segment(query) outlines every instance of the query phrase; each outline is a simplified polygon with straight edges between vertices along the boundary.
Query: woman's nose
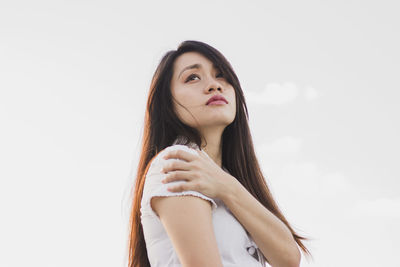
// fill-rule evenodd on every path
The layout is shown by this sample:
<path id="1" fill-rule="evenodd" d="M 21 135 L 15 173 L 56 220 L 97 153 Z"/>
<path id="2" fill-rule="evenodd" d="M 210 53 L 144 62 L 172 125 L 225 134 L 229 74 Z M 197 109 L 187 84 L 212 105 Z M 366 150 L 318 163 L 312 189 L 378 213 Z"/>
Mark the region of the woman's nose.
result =
<path id="1" fill-rule="evenodd" d="M 209 92 L 215 90 L 216 89 L 220 91 L 222 90 L 222 87 L 218 86 L 218 87 L 213 88 L 215 87 L 210 87 L 208 90 Z"/>
<path id="2" fill-rule="evenodd" d="M 222 91 L 223 89 L 222 85 L 221 84 L 220 82 L 215 79 L 211 78 L 209 83 L 207 87 L 206 88 L 207 91 L 209 92 L 215 90 L 217 90 Z"/>

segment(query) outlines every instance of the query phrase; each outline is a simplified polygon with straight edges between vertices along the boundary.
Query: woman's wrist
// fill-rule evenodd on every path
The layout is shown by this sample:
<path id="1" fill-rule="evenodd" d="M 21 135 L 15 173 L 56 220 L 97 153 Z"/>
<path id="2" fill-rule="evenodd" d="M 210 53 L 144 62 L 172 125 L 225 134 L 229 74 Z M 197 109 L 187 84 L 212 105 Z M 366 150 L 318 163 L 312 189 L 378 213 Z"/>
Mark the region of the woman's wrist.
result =
<path id="1" fill-rule="evenodd" d="M 220 193 L 219 199 L 220 199 L 225 203 L 232 201 L 232 197 L 234 197 L 238 189 L 241 185 L 239 181 L 233 176 L 227 173 L 226 172 L 224 187 L 223 185 L 223 190 L 221 190 L 221 195 Z"/>

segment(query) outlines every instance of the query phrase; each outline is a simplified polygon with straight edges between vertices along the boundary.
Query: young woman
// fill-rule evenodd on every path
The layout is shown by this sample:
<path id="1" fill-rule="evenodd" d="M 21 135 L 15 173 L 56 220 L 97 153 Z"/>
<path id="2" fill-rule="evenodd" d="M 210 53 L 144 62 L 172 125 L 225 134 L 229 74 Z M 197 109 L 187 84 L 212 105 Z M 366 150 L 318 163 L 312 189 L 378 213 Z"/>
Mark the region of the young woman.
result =
<path id="1" fill-rule="evenodd" d="M 275 202 L 262 173 L 256 157 L 248 124 L 248 112 L 244 96 L 239 81 L 230 64 L 219 51 L 207 44 L 197 41 L 185 41 L 180 44 L 177 50 L 170 51 L 165 54 L 156 70 L 152 80 L 146 110 L 141 154 L 138 168 L 130 221 L 129 256 L 129 267 L 162 266 L 177 266 L 238 267 L 265 266 L 265 261 L 275 267 L 290 267 L 299 266 L 301 258 L 299 247 L 307 254 L 311 255 L 301 240 L 309 239 L 296 233 L 285 218 Z"/>

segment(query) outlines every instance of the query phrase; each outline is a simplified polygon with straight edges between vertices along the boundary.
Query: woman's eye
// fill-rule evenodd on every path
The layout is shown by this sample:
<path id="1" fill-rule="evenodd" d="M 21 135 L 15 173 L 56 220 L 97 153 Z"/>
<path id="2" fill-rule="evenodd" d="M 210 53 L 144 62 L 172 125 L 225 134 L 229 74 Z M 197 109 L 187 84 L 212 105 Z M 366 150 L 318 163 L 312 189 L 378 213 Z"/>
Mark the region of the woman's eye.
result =
<path id="1" fill-rule="evenodd" d="M 199 76 L 195 74 L 193 74 L 189 76 L 185 81 L 186 82 L 193 80 L 195 77 L 199 78 Z M 224 78 L 224 76 L 221 71 L 217 76 L 217 77 L 221 77 Z"/>
<path id="2" fill-rule="evenodd" d="M 199 78 L 197 75 L 193 74 L 191 75 L 187 78 L 185 82 L 191 81 L 193 79 L 191 78 L 198 77 Z"/>

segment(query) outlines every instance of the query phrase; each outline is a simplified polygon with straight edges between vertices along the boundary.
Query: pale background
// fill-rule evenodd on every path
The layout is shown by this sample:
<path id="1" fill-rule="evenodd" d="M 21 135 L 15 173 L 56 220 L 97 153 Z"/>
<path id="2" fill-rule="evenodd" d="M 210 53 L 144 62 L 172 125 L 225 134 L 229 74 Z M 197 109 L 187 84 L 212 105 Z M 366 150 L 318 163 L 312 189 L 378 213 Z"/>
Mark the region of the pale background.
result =
<path id="1" fill-rule="evenodd" d="M 314 263 L 303 258 L 301 266 L 364 266 L 400 266 L 399 252 L 400 222 L 399 120 L 400 20 L 398 16 L 399 4 L 395 1 L 292 1 L 142 1 L 0 1 L 0 217 L 0 266 L 125 266 L 130 194 L 137 162 L 147 93 L 151 77 L 162 55 L 184 40 L 191 39 L 207 42 L 222 52 L 232 64 L 241 82 L 249 107 L 251 129 L 262 168 L 275 197 L 288 219 L 299 233 L 315 239 L 307 244 L 314 256 Z"/>

